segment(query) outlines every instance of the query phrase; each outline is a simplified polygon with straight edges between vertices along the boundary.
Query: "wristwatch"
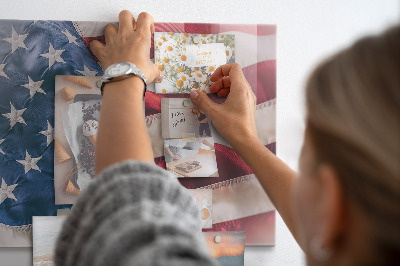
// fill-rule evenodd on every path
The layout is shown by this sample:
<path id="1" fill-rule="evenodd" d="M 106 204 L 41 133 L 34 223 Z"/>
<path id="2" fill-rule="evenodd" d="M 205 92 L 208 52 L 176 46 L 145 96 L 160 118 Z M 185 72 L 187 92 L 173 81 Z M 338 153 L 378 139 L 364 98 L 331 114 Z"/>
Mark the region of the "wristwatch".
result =
<path id="1" fill-rule="evenodd" d="M 105 84 L 109 82 L 112 82 L 115 78 L 119 77 L 123 77 L 127 78 L 132 76 L 136 76 L 140 77 L 143 81 L 144 83 L 144 92 L 143 97 L 144 99 L 147 87 L 147 80 L 145 76 L 141 70 L 134 64 L 129 62 L 119 62 L 121 63 L 116 63 L 109 66 L 104 72 L 102 79 L 97 82 L 97 86 L 101 89 L 101 95 L 103 95 L 103 89 Z M 120 80 L 124 80 L 122 79 L 117 79 Z"/>

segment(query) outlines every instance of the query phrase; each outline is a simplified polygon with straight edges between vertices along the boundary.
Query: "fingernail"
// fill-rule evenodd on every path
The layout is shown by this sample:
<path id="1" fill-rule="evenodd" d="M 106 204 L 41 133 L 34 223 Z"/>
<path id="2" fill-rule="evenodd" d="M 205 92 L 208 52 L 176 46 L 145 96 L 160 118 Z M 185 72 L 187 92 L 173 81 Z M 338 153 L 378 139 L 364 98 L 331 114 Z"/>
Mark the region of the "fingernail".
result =
<path id="1" fill-rule="evenodd" d="M 159 73 L 159 77 L 157 78 L 155 82 L 157 83 L 161 83 L 163 81 L 164 77 L 163 73 L 160 71 Z"/>
<path id="2" fill-rule="evenodd" d="M 190 96 L 192 99 L 196 99 L 197 98 L 199 94 L 197 90 L 193 90 L 190 92 Z"/>

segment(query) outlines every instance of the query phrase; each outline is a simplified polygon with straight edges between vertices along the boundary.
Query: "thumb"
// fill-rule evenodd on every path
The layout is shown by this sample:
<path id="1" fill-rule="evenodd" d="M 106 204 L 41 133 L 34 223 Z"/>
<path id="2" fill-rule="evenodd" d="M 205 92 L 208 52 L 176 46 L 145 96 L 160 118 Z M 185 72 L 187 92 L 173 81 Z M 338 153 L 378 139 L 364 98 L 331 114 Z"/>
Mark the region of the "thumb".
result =
<path id="1" fill-rule="evenodd" d="M 211 109 L 213 109 L 216 104 L 204 93 L 197 90 L 192 90 L 190 94 L 190 97 L 193 103 L 201 109 L 212 119 L 210 116 L 212 116 L 213 113 Z"/>
<path id="2" fill-rule="evenodd" d="M 101 61 L 103 58 L 103 51 L 105 46 L 100 42 L 96 40 L 93 40 L 90 44 L 90 49 L 93 54 Z"/>
<path id="3" fill-rule="evenodd" d="M 152 73 L 150 77 L 150 80 L 148 80 L 149 83 L 153 82 L 157 83 L 161 83 L 163 81 L 164 77 L 163 73 L 162 73 L 154 63 L 151 63 L 151 69 Z"/>

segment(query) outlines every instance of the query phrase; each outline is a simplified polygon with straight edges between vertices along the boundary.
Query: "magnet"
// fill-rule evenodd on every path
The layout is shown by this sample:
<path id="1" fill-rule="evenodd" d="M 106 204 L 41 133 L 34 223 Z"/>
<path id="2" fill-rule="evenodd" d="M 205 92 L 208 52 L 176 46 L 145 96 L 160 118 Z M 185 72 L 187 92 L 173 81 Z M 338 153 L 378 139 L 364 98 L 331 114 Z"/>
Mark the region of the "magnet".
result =
<path id="1" fill-rule="evenodd" d="M 96 82 L 96 86 L 99 88 L 101 88 L 102 82 L 103 81 L 99 80 Z"/>
<path id="2" fill-rule="evenodd" d="M 193 37 L 193 43 L 198 44 L 200 41 L 200 36 L 197 35 Z"/>
<path id="3" fill-rule="evenodd" d="M 183 101 L 183 105 L 186 107 L 189 107 L 191 103 L 191 99 L 187 98 L 189 99 L 187 99 Z"/>

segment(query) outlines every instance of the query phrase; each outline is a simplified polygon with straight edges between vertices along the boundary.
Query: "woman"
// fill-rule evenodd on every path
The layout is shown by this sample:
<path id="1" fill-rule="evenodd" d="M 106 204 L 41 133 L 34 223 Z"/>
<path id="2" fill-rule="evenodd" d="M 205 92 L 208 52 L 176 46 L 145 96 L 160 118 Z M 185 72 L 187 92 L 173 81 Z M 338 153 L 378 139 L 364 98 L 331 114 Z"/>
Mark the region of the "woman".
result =
<path id="1" fill-rule="evenodd" d="M 217 93 L 230 91 L 225 104 L 215 104 L 203 92 L 191 91 L 191 100 L 207 114 L 216 128 L 253 170 L 306 255 L 309 265 L 400 265 L 400 163 L 400 27 L 396 27 L 379 36 L 366 38 L 323 62 L 310 77 L 306 87 L 307 103 L 307 125 L 300 163 L 299 177 L 258 141 L 255 120 L 255 97 L 238 65 L 226 65 L 217 69 L 211 78 L 214 83 L 210 90 Z M 200 234 L 199 217 L 193 198 L 173 177 L 153 164 L 153 156 L 144 121 L 142 107 L 143 83 L 138 76 L 106 84 L 105 88 L 96 153 L 96 168 L 98 177 L 81 196 L 64 225 L 56 250 L 56 265 L 216 265 L 207 253 L 204 242 Z M 106 46 L 94 41 L 91 46 L 93 52 L 100 60 L 104 69 L 116 62 L 133 62 L 144 72 L 148 81 L 158 80 L 160 75 L 149 59 L 150 37 L 154 29 L 153 20 L 147 13 L 141 13 L 136 23 L 129 11 L 122 11 L 118 29 L 110 24 L 105 29 Z"/>
<path id="2" fill-rule="evenodd" d="M 202 137 L 205 133 L 205 137 L 209 137 L 211 136 L 211 132 L 208 123 L 208 119 L 204 111 L 197 107 L 195 107 L 191 108 L 187 107 L 188 110 L 190 114 L 191 114 L 195 117 L 196 121 L 195 125 L 197 126 L 197 122 L 199 122 L 199 136 Z"/>

